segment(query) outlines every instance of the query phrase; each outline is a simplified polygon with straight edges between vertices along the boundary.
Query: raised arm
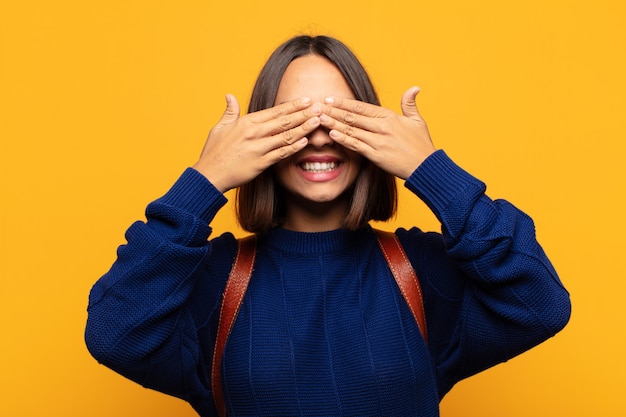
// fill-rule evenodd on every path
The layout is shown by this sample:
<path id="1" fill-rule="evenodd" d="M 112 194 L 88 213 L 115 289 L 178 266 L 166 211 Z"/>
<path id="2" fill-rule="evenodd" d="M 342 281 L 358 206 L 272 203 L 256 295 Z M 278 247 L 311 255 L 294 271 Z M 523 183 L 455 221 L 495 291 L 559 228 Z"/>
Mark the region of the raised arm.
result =
<path id="1" fill-rule="evenodd" d="M 505 361 L 540 343 L 560 331 L 568 322 L 571 308 L 569 297 L 552 265 L 536 239 L 534 223 L 531 218 L 505 200 L 491 200 L 485 193 L 485 185 L 454 164 L 443 151 L 436 151 L 407 179 L 406 186 L 416 194 L 431 208 L 442 224 L 442 234 L 423 234 L 417 230 L 398 232 L 424 287 L 431 350 L 438 370 L 441 396 L 448 391 L 455 382 L 500 362 Z"/>
<path id="2" fill-rule="evenodd" d="M 406 181 L 405 185 L 428 205 L 442 224 L 442 234 L 425 234 L 417 229 L 397 231 L 418 275 L 423 282 L 430 349 L 439 373 L 440 395 L 445 394 L 456 381 L 514 356 L 552 336 L 566 325 L 570 315 L 569 296 L 536 238 L 533 220 L 505 200 L 492 200 L 485 194 L 486 186 L 453 163 L 443 151 L 435 151 L 426 124 L 417 111 L 415 98 L 420 89 L 412 87 L 402 95 L 402 115 L 382 107 L 345 98 L 327 98 L 321 119 L 322 126 L 331 129 L 330 136 L 338 143 L 361 154 L 385 170 Z"/>
<path id="3" fill-rule="evenodd" d="M 277 161 L 294 153 L 307 144 L 306 135 L 318 127 L 321 105 L 313 105 L 308 99 L 298 99 L 240 117 L 238 101 L 229 94 L 225 112 L 210 133 L 198 162 L 186 171 L 163 197 L 148 205 L 146 212 L 146 222 L 136 222 L 126 232 L 127 243 L 118 249 L 118 257 L 112 267 L 93 287 L 89 298 L 88 317 L 85 338 L 89 350 L 98 361 L 140 384 L 174 395 L 204 395 L 208 392 L 206 374 L 211 369 L 203 362 L 210 357 L 210 352 L 201 352 L 202 347 L 211 346 L 211 317 L 218 303 L 235 255 L 236 241 L 230 233 L 208 241 L 211 232 L 210 223 L 217 212 L 226 202 L 223 192 L 249 181 Z"/>

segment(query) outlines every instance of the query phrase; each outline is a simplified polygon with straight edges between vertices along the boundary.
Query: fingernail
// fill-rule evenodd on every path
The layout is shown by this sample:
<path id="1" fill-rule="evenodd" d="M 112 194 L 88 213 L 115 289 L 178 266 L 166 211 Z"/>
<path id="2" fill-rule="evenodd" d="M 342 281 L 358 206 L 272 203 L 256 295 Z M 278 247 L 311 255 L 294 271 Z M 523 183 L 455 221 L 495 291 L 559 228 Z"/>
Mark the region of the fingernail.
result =
<path id="1" fill-rule="evenodd" d="M 320 124 L 320 120 L 317 116 L 309 121 L 310 126 L 314 127 L 319 125 Z"/>
<path id="2" fill-rule="evenodd" d="M 311 100 L 309 97 L 303 97 L 301 100 L 303 104 L 307 105 L 310 104 Z"/>
<path id="3" fill-rule="evenodd" d="M 334 102 L 334 98 L 330 97 L 328 97 L 324 99 L 325 103 L 329 104 L 333 104 Z"/>
<path id="4" fill-rule="evenodd" d="M 334 139 L 336 139 L 340 137 L 340 133 L 339 132 L 335 130 L 331 130 L 329 133 L 330 137 Z"/>
<path id="5" fill-rule="evenodd" d="M 330 120 L 328 116 L 326 114 L 322 114 L 320 117 L 320 121 L 323 123 L 325 123 L 329 121 Z"/>
<path id="6" fill-rule="evenodd" d="M 311 108 L 311 112 L 314 114 L 318 114 L 321 113 L 322 107 L 321 103 L 315 103 Z"/>

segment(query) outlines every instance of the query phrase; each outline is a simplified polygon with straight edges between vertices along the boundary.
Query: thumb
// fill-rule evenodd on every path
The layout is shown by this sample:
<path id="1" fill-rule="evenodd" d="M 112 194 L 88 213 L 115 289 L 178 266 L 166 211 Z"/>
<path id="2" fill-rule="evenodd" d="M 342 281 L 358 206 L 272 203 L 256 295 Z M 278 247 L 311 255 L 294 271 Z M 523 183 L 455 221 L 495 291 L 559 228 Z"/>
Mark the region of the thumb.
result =
<path id="1" fill-rule="evenodd" d="M 414 119 L 421 120 L 421 117 L 418 112 L 415 99 L 417 95 L 420 91 L 420 87 L 415 86 L 408 89 L 403 95 L 401 101 L 401 107 L 403 115 L 410 118 Z"/>
<path id="2" fill-rule="evenodd" d="M 227 105 L 225 110 L 218 124 L 227 124 L 233 122 L 239 118 L 240 114 L 240 106 L 235 96 L 230 94 L 228 94 L 225 96 Z"/>

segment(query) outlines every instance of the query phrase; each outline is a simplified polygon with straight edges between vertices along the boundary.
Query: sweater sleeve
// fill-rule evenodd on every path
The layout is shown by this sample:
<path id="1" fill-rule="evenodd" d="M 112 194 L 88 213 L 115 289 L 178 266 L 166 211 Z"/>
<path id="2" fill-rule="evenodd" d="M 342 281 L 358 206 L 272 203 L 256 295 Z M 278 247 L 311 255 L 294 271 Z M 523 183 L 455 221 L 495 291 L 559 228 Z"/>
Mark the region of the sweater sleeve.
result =
<path id="1" fill-rule="evenodd" d="M 211 231 L 209 224 L 217 212 L 226 203 L 226 198 L 195 170 L 188 168 L 164 196 L 148 205 L 146 212 L 147 222 L 135 222 L 126 232 L 127 243 L 119 247 L 117 259 L 108 272 L 96 282 L 90 293 L 85 338 L 88 349 L 99 362 L 142 385 L 181 397 L 209 391 L 201 388 L 208 383 L 202 371 L 204 358 L 198 338 L 198 328 L 206 322 L 217 304 L 236 250 L 236 241 L 232 235 L 225 235 L 208 242 Z M 190 302 L 199 287 L 203 289 L 203 300 L 199 303 Z M 201 311 L 193 305 L 203 306 Z"/>
<path id="2" fill-rule="evenodd" d="M 569 320 L 571 308 L 569 296 L 560 281 L 555 270 L 537 240 L 532 219 L 505 200 L 492 200 L 485 195 L 485 185 L 453 163 L 443 151 L 437 151 L 426 160 L 404 184 L 429 206 L 441 223 L 442 234 L 424 233 L 415 228 L 410 231 L 399 230 L 398 234 L 407 250 L 423 286 L 429 335 L 429 346 L 438 374 L 440 397 L 444 395 L 457 381 L 517 355 L 551 337 L 563 328 Z"/>

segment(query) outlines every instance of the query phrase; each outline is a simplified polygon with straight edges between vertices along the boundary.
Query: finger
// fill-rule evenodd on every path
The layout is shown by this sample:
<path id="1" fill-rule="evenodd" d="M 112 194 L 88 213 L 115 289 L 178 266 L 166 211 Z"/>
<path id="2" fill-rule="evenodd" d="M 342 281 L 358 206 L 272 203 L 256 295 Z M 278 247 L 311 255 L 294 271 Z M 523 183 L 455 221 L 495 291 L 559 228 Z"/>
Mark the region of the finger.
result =
<path id="1" fill-rule="evenodd" d="M 313 117 L 317 119 L 321 112 L 322 106 L 320 103 L 316 103 L 310 106 L 290 114 L 282 115 L 274 119 L 270 119 L 264 122 L 253 122 L 255 132 L 258 137 L 264 137 L 273 136 L 279 134 L 284 134 L 288 135 L 290 130 L 301 125 Z"/>
<path id="2" fill-rule="evenodd" d="M 344 123 L 338 120 L 334 119 L 324 113 L 320 118 L 320 121 L 323 127 L 330 129 L 329 136 L 337 143 L 346 148 L 357 152 L 367 157 L 367 156 L 374 148 L 376 134 L 358 127 Z"/>
<path id="3" fill-rule="evenodd" d="M 345 123 L 340 120 L 335 119 L 324 113 L 320 118 L 321 125 L 329 129 L 331 134 L 334 130 L 342 135 L 338 135 L 339 139 L 348 138 L 353 138 L 371 145 L 371 140 L 373 140 L 373 135 L 380 132 L 380 126 L 378 120 L 376 119 L 365 122 L 361 120 L 352 124 Z M 365 129 L 358 126 L 369 126 L 369 129 Z"/>
<path id="4" fill-rule="evenodd" d="M 345 126 L 353 126 L 365 130 L 373 132 L 380 132 L 380 117 L 371 117 L 362 115 L 349 111 L 328 106 L 325 106 L 323 111 L 324 113 L 320 117 L 324 126 L 332 129 L 339 123 L 341 124 L 340 128 L 345 130 Z"/>
<path id="5" fill-rule="evenodd" d="M 238 102 L 235 96 L 228 93 L 225 97 L 227 105 L 225 110 L 223 114 L 218 123 L 219 124 L 227 124 L 232 122 L 238 119 L 240 115 L 240 107 Z"/>
<path id="6" fill-rule="evenodd" d="M 333 108 L 340 109 L 359 115 L 370 117 L 384 117 L 385 109 L 379 106 L 361 101 L 342 97 L 327 97 L 324 102 L 328 107 Z"/>
<path id="7" fill-rule="evenodd" d="M 312 106 L 291 114 L 281 116 L 277 119 L 271 120 L 264 124 L 268 135 L 273 135 L 286 132 L 295 127 L 300 126 L 307 121 L 314 119 L 319 126 L 319 116 L 322 110 L 322 106 L 319 102 L 312 105 Z"/>
<path id="8" fill-rule="evenodd" d="M 421 120 L 421 117 L 419 113 L 417 108 L 415 99 L 420 90 L 421 89 L 415 86 L 408 89 L 403 95 L 401 101 L 401 107 L 403 115 L 412 119 L 417 120 Z"/>
<path id="9" fill-rule="evenodd" d="M 293 155 L 303 149 L 307 146 L 308 140 L 306 137 L 303 137 L 298 140 L 291 144 L 290 144 L 276 148 L 267 153 L 264 157 L 267 160 L 268 166 L 272 165 L 281 160 L 289 157 Z"/>
<path id="10" fill-rule="evenodd" d="M 319 117 L 314 117 L 291 129 L 285 130 L 274 135 L 267 142 L 266 140 L 268 150 L 275 149 L 285 146 L 291 145 L 298 141 L 319 127 L 320 123 Z"/>
<path id="11" fill-rule="evenodd" d="M 297 99 L 279 104 L 275 106 L 249 114 L 249 116 L 251 121 L 255 123 L 264 123 L 268 121 L 280 118 L 282 116 L 292 114 L 311 106 L 311 99 L 307 97 Z"/>
<path id="12" fill-rule="evenodd" d="M 345 148 L 356 152 L 368 158 L 370 153 L 374 150 L 368 143 L 354 136 L 349 135 L 338 130 L 331 130 L 328 135 L 337 143 Z"/>

